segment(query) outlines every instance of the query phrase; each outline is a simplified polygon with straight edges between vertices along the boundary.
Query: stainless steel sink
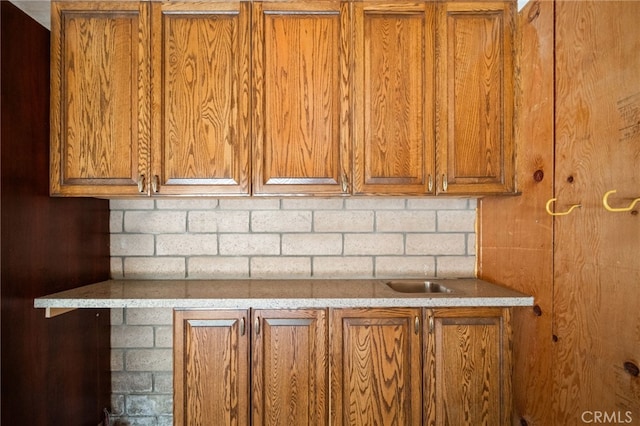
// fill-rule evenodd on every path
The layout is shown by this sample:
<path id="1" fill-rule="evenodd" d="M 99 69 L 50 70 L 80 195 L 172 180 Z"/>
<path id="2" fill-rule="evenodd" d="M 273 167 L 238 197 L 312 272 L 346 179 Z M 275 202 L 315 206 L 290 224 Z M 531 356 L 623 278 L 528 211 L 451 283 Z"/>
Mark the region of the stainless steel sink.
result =
<path id="1" fill-rule="evenodd" d="M 452 293 L 453 290 L 438 282 L 434 282 L 426 280 L 395 280 L 386 282 L 386 285 L 393 290 L 402 293 L 424 293 L 445 294 Z"/>

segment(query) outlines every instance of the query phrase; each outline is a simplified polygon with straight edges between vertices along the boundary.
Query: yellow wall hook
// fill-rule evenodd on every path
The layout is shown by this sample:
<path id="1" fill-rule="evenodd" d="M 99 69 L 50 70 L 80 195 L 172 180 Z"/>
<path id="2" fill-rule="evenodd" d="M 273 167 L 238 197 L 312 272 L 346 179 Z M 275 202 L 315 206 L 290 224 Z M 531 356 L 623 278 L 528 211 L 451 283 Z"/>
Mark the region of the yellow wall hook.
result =
<path id="1" fill-rule="evenodd" d="M 636 204 L 640 202 L 640 198 L 636 198 L 628 207 L 616 208 L 610 206 L 608 202 L 608 197 L 612 194 L 617 192 L 617 190 L 610 190 L 604 194 L 602 202 L 606 210 L 607 210 L 611 212 L 622 212 L 631 211 L 634 207 Z"/>
<path id="2" fill-rule="evenodd" d="M 545 207 L 548 214 L 552 216 L 561 216 L 570 214 L 575 208 L 583 207 L 580 205 L 582 204 L 576 204 L 571 206 L 568 211 L 562 212 L 552 212 L 551 209 L 551 204 L 555 202 L 558 198 L 552 198 L 547 201 L 546 206 L 547 207 Z"/>

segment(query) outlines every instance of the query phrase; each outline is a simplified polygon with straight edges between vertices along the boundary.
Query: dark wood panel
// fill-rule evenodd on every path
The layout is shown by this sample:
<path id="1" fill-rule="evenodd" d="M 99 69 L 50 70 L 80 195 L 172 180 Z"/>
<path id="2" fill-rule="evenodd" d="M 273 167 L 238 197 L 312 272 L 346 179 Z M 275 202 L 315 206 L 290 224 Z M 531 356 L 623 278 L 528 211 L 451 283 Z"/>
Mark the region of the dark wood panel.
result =
<path id="1" fill-rule="evenodd" d="M 1 275 L 2 403 L 1 422 L 7 425 L 52 425 L 67 424 L 95 426 L 101 419 L 102 408 L 110 406 L 110 367 L 109 312 L 105 310 L 85 310 L 46 320 L 43 311 L 33 309 L 33 298 L 54 292 L 109 278 L 109 210 L 107 201 L 84 199 L 49 199 L 49 32 L 8 2 L 1 1 L 1 61 L 2 65 L 1 112 Z"/>

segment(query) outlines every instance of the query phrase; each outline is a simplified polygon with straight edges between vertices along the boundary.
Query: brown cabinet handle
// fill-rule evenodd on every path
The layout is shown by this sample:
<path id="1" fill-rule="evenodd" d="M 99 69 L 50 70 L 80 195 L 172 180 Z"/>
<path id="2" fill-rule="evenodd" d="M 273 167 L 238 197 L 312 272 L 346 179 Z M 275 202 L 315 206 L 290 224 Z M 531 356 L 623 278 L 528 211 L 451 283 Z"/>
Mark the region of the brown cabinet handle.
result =
<path id="1" fill-rule="evenodd" d="M 420 330 L 420 320 L 418 316 L 415 316 L 414 321 L 414 330 L 415 334 L 419 334 Z"/>
<path id="2" fill-rule="evenodd" d="M 239 327 L 240 335 L 243 336 L 245 335 L 246 329 L 245 319 L 243 316 L 240 320 L 240 325 Z"/>
<path id="3" fill-rule="evenodd" d="M 445 174 L 443 174 L 442 177 L 442 188 L 444 192 L 446 192 L 448 188 L 448 183 L 447 178 Z"/>
<path id="4" fill-rule="evenodd" d="M 433 177 L 430 173 L 428 176 L 428 190 L 430 193 L 433 189 Z"/>
<path id="5" fill-rule="evenodd" d="M 256 317 L 254 321 L 254 326 L 256 335 L 259 335 L 260 333 L 260 322 L 259 317 Z"/>

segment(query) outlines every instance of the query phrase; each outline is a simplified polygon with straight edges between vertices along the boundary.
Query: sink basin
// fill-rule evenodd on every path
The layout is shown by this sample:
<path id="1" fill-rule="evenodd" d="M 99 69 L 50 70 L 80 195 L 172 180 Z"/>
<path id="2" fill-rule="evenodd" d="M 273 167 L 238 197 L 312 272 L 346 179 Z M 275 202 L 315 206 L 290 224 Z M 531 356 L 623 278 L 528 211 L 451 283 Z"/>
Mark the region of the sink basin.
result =
<path id="1" fill-rule="evenodd" d="M 407 293 L 452 293 L 452 290 L 440 283 L 426 280 L 397 280 L 386 282 L 386 285 L 393 290 L 398 292 Z"/>

